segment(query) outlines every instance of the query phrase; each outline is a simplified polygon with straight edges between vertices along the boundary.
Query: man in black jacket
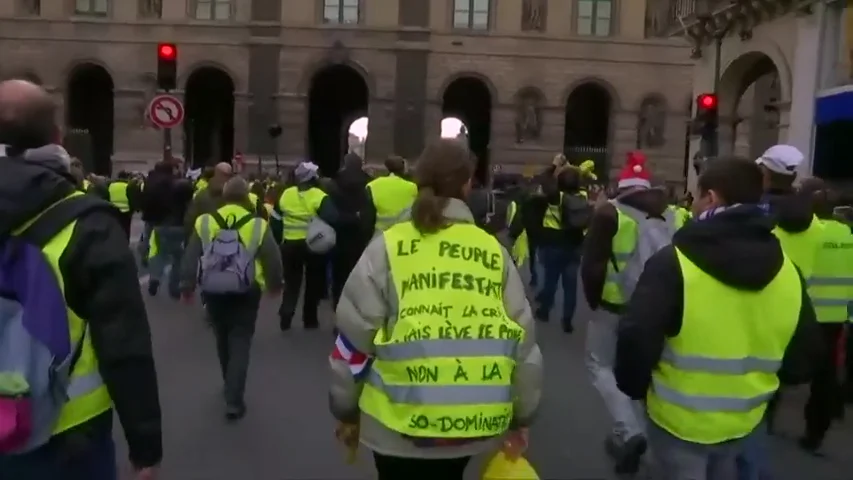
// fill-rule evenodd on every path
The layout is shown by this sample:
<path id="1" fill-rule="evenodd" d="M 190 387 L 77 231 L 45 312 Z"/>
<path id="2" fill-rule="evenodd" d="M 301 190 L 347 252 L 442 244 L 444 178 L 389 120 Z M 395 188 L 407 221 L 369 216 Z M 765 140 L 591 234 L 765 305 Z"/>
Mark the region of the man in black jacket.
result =
<path id="1" fill-rule="evenodd" d="M 102 379 L 107 388 L 128 443 L 130 458 L 139 479 L 152 479 L 162 456 L 161 419 L 157 382 L 147 315 L 139 289 L 137 268 L 116 211 L 105 202 L 102 208 L 91 210 L 77 218 L 73 232 L 58 263 L 68 307 L 87 322 L 88 332 Z M 4 175 L 0 177 L 0 235 L 8 235 L 76 190 L 67 162 L 50 150 L 60 130 L 55 123 L 56 109 L 48 93 L 36 85 L 22 81 L 0 82 L 0 144 L 5 145 Z M 61 478 L 67 480 L 113 480 L 117 479 L 113 427 L 113 411 L 109 410 L 52 438 L 48 444 L 26 454 L 0 456 L 0 477 L 13 479 L 42 478 Z"/>
<path id="2" fill-rule="evenodd" d="M 742 370 L 719 369 L 715 362 L 752 358 L 773 362 L 778 348 L 779 366 L 770 374 L 786 386 L 809 382 L 826 352 L 805 283 L 772 232 L 774 224 L 759 205 L 762 194 L 760 168 L 748 161 L 719 159 L 712 163 L 699 179 L 700 198 L 694 208 L 697 219 L 676 232 L 672 245 L 657 252 L 647 262 L 619 324 L 614 374 L 619 389 L 634 400 L 646 400 L 651 419 L 648 434 L 656 455 L 672 478 L 704 478 L 714 455 L 729 458 L 742 454 L 753 456 L 762 446 L 761 418 L 752 415 L 756 409 L 766 409 L 768 399 L 779 386 L 761 379 L 770 372 L 763 367 L 749 364 Z M 676 372 L 682 382 L 694 376 L 697 398 L 727 398 L 726 391 L 759 396 L 766 400 L 745 411 L 722 401 L 710 408 L 719 420 L 730 415 L 726 433 L 716 431 L 724 422 L 701 422 L 708 406 L 685 409 L 680 422 L 669 417 L 681 407 L 655 407 L 663 403 L 691 402 L 695 395 L 682 393 L 675 385 Z M 787 290 L 793 274 L 799 295 L 760 296 L 769 288 L 777 292 L 780 279 Z M 703 425 L 706 430 L 698 437 L 728 435 L 720 444 L 685 438 L 684 429 L 694 433 Z M 767 304 L 794 305 L 795 311 L 768 312 Z M 728 383 L 708 377 L 707 370 L 732 378 Z M 733 359 L 717 360 L 717 355 L 726 348 Z M 741 321 L 731 321 L 731 317 L 749 311 Z M 706 389 L 727 389 L 709 396 Z M 757 295 L 742 296 L 741 292 L 751 292 Z M 713 318 L 714 327 L 705 323 Z M 704 335 L 696 332 L 716 332 Z"/>

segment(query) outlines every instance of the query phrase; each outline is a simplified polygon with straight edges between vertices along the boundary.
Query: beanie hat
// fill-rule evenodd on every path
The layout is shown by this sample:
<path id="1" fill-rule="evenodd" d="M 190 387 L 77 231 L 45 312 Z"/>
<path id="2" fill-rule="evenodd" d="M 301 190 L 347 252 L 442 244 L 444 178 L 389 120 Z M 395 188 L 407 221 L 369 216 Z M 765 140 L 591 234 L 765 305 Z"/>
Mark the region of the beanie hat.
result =
<path id="1" fill-rule="evenodd" d="M 646 188 L 651 188 L 650 175 L 646 165 L 646 159 L 645 155 L 637 151 L 632 151 L 627 154 L 627 160 L 625 165 L 619 175 L 618 186 L 619 189 L 635 187 Z"/>

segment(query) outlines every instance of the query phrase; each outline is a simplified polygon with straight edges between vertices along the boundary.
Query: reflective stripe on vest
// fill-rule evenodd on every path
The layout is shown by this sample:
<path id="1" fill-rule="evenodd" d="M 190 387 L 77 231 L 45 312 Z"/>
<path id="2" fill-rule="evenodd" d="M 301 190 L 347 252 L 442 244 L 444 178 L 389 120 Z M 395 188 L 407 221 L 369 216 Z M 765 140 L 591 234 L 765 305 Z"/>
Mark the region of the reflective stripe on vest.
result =
<path id="1" fill-rule="evenodd" d="M 808 292 L 812 302 L 818 322 L 825 323 L 842 323 L 848 321 L 848 306 L 853 298 L 853 237 L 848 226 L 835 220 L 828 219 L 822 221 L 822 240 L 819 244 L 815 259 L 812 276 L 808 278 Z"/>
<path id="2" fill-rule="evenodd" d="M 417 187 L 414 183 L 395 175 L 391 174 L 387 176 L 377 178 L 368 183 L 367 187 L 370 192 L 376 212 L 375 230 L 383 231 L 396 224 L 408 221 L 411 217 L 411 206 L 417 194 Z"/>
<path id="3" fill-rule="evenodd" d="M 282 240 L 304 240 L 307 236 L 307 230 L 309 225 L 314 218 L 326 194 L 318 188 L 314 187 L 301 191 L 294 185 L 283 192 L 279 200 L 279 209 L 282 213 Z"/>
<path id="4" fill-rule="evenodd" d="M 762 290 L 745 292 L 721 283 L 700 269 L 676 249 L 684 286 L 682 325 L 678 335 L 667 339 L 660 361 L 652 374 L 652 382 L 646 398 L 649 417 L 653 422 L 679 439 L 698 444 L 716 444 L 743 437 L 753 431 L 763 418 L 767 403 L 779 388 L 778 374 L 784 354 L 798 324 L 801 305 L 801 281 L 793 262 L 786 256 L 782 267 L 773 280 Z"/>
<path id="5" fill-rule="evenodd" d="M 216 211 L 227 221 L 231 217 L 238 221 L 247 215 L 252 215 L 254 218 L 239 229 L 238 234 L 240 240 L 249 252 L 257 252 L 263 240 L 268 224 L 264 219 L 257 217 L 243 206 L 234 204 L 228 204 L 221 207 Z M 198 217 L 195 224 L 195 230 L 202 244 L 203 250 L 208 247 L 221 228 L 211 215 L 203 214 Z M 265 279 L 262 264 L 255 256 L 255 280 L 262 290 L 265 286 Z"/>
<path id="6" fill-rule="evenodd" d="M 389 323 L 373 337 L 375 354 L 359 403 L 361 411 L 389 429 L 407 436 L 427 438 L 475 438 L 501 435 L 507 430 L 512 419 L 513 399 L 511 379 L 515 363 L 515 353 L 525 334 L 518 324 L 508 318 L 503 303 L 504 252 L 496 239 L 472 224 L 455 224 L 435 234 L 422 236 L 409 221 L 394 226 L 383 232 L 388 257 Z"/>
<path id="7" fill-rule="evenodd" d="M 69 335 L 72 345 L 77 345 L 82 337 L 83 342 L 78 359 L 70 376 L 68 388 L 66 392 L 68 399 L 62 408 L 53 431 L 54 436 L 86 422 L 112 409 L 112 401 L 100 375 L 96 357 L 91 342 L 91 336 L 83 332 L 88 328 L 87 323 L 72 310 L 66 307 L 69 324 Z M 65 289 L 65 280 L 62 276 L 59 262 L 73 235 L 77 220 L 70 223 L 49 241 L 42 250 L 46 260 L 56 274 L 57 282 L 64 295 Z M 16 234 L 22 232 L 38 218 L 38 215 L 17 229 Z M 80 192 L 74 192 L 66 198 L 84 194 Z"/>
<path id="8" fill-rule="evenodd" d="M 109 184 L 108 189 L 110 202 L 117 207 L 120 211 L 125 213 L 129 212 L 129 204 L 127 192 L 128 188 L 128 183 L 121 181 L 116 181 Z"/>

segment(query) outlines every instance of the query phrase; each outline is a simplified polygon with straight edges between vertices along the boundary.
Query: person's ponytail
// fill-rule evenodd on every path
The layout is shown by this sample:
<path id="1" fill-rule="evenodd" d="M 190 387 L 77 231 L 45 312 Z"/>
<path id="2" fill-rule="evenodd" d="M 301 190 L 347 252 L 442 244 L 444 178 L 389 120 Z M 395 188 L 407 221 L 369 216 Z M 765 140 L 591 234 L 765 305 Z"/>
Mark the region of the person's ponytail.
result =
<path id="1" fill-rule="evenodd" d="M 416 229 L 422 234 L 434 233 L 442 229 L 447 226 L 447 221 L 443 214 L 443 212 L 449 200 L 449 198 L 438 196 L 433 188 L 428 186 L 420 187 L 412 206 L 411 213 L 412 222 Z"/>

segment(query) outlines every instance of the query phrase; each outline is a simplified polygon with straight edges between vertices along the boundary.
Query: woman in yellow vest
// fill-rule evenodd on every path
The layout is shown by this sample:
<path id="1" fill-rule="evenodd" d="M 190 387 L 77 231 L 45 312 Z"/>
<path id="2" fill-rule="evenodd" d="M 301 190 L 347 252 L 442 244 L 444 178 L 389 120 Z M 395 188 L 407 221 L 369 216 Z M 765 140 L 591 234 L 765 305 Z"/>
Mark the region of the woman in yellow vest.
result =
<path id="1" fill-rule="evenodd" d="M 470 190 L 473 170 L 466 147 L 452 140 L 439 140 L 427 147 L 415 167 L 419 191 L 412 207 L 412 220 L 395 225 L 373 239 L 347 281 L 336 314 L 339 337 L 331 361 L 333 380 L 331 391 L 331 411 L 343 425 L 340 431 L 361 431 L 348 436 L 359 438 L 362 445 L 373 451 L 379 479 L 430 478 L 460 480 L 471 457 L 494 449 L 496 440 L 506 439 L 512 454 L 518 455 L 526 442 L 526 429 L 539 403 L 542 358 L 534 337 L 534 324 L 518 272 L 510 256 L 495 237 L 478 228 L 464 200 Z"/>
<path id="2" fill-rule="evenodd" d="M 771 231 L 773 226 L 760 205 L 763 181 L 758 166 L 738 159 L 718 159 L 710 163 L 698 180 L 699 197 L 694 206 L 695 219 L 680 230 L 673 243 L 650 257 L 620 322 L 614 371 L 619 389 L 634 400 L 644 400 L 649 420 L 647 436 L 661 468 L 661 478 L 706 478 L 706 473 L 732 467 L 720 464 L 742 454 L 745 461 L 739 478 L 756 478 L 767 466 L 760 463 L 766 435 L 764 421 L 768 403 L 782 384 L 799 384 L 808 382 L 825 353 L 804 280 Z"/>
<path id="3" fill-rule="evenodd" d="M 319 325 L 317 310 L 326 285 L 327 260 L 326 256 L 313 253 L 309 250 L 306 241 L 309 226 L 316 217 L 334 227 L 338 222 L 338 211 L 330 197 L 319 186 L 319 168 L 313 162 L 302 162 L 294 170 L 295 185 L 284 190 L 275 207 L 273 217 L 277 216 L 281 218 L 282 236 L 281 252 L 284 263 L 285 287 L 279 312 L 281 331 L 288 331 L 291 327 L 292 318 L 295 314 L 304 276 L 305 282 L 305 291 L 301 318 L 306 329 L 316 329 Z"/>

